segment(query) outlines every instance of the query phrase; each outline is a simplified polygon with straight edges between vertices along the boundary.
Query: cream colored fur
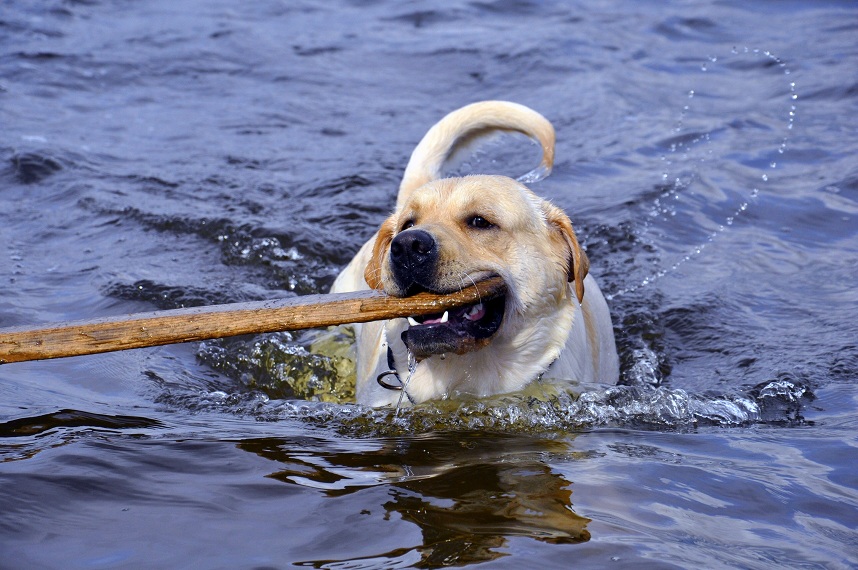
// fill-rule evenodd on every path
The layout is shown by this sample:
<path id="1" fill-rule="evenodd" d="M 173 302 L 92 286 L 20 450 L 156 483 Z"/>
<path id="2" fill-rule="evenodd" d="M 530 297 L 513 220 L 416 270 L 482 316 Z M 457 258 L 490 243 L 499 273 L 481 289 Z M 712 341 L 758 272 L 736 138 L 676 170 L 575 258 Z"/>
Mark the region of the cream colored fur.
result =
<path id="1" fill-rule="evenodd" d="M 493 101 L 472 104 L 451 113 L 430 129 L 412 155 L 401 183 L 396 209 L 373 238 L 369 240 L 336 279 L 332 293 L 378 288 L 394 295 L 403 295 L 391 276 L 389 244 L 407 221 L 414 220 L 414 226 L 432 234 L 440 252 L 437 288 L 449 292 L 491 275 L 500 275 L 509 287 L 503 324 L 484 347 L 462 354 L 433 355 L 421 361 L 408 385 L 408 395 L 416 402 L 465 394 L 483 396 L 519 390 L 539 376 L 561 383 L 617 382 L 618 361 L 608 306 L 595 280 L 588 273 L 589 263 L 578 243 L 568 217 L 561 210 L 535 195 L 521 183 L 503 176 L 473 176 L 440 180 L 440 169 L 457 143 L 492 129 L 519 131 L 539 141 L 544 153 L 540 169 L 547 174 L 553 164 L 554 130 L 547 120 L 527 107 L 509 102 Z M 407 350 L 399 336 L 409 325 L 405 318 L 356 325 L 357 379 L 357 403 L 373 406 L 394 405 L 400 393 L 380 387 L 375 378 L 388 369 L 386 348 L 391 347 L 401 379 L 407 378 Z M 474 230 L 463 221 L 474 214 L 489 220 L 497 227 L 489 231 Z"/>

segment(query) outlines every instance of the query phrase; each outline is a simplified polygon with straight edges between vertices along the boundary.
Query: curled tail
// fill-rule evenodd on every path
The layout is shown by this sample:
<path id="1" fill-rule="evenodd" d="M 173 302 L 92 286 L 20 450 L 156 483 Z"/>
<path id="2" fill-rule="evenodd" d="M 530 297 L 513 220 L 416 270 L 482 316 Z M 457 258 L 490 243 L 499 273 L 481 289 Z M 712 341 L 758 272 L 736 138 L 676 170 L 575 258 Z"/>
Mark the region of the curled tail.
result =
<path id="1" fill-rule="evenodd" d="M 494 130 L 503 130 L 520 132 L 537 141 L 542 149 L 542 160 L 538 167 L 518 179 L 524 182 L 533 182 L 548 175 L 553 167 L 555 136 L 553 126 L 542 115 L 523 105 L 502 101 L 485 101 L 468 105 L 448 114 L 429 130 L 412 153 L 401 182 L 396 207 L 401 207 L 415 189 L 433 180 L 440 178 L 440 170 L 456 146 Z"/>

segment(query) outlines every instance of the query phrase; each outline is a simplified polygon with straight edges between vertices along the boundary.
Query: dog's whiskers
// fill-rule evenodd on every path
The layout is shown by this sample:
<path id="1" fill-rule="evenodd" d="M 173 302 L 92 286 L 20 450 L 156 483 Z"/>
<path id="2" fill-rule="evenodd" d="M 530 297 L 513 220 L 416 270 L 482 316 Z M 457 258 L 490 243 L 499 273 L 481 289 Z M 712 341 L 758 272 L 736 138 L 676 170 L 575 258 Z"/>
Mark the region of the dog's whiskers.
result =
<path id="1" fill-rule="evenodd" d="M 466 284 L 464 279 L 459 274 L 460 286 L 459 292 L 461 292 L 466 288 Z"/>
<path id="2" fill-rule="evenodd" d="M 478 286 L 476 282 L 473 278 L 470 274 L 471 273 L 465 273 L 465 276 L 470 280 L 474 287 Z M 478 295 L 479 303 L 482 303 L 482 300 L 481 295 L 478 290 Z"/>
<path id="3" fill-rule="evenodd" d="M 377 269 L 373 269 L 370 274 L 371 276 L 376 277 L 380 276 L 381 272 L 382 272 L 381 268 L 375 268 Z"/>

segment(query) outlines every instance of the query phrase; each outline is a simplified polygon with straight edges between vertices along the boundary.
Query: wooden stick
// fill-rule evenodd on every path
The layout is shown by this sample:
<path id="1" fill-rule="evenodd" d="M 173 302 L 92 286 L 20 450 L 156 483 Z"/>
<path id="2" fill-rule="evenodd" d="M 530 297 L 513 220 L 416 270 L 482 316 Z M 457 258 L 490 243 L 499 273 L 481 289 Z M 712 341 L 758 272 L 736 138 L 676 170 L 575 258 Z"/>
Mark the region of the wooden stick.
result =
<path id="1" fill-rule="evenodd" d="M 218 305 L 132 314 L 126 316 L 60 323 L 39 327 L 17 327 L 0 329 L 0 364 L 75 356 L 240 335 L 303 329 L 438 313 L 448 309 L 499 296 L 506 290 L 502 278 L 494 277 L 459 292 L 446 295 L 423 293 L 408 297 L 392 297 L 378 291 L 362 291 L 350 293 L 310 295 L 286 299 Z"/>

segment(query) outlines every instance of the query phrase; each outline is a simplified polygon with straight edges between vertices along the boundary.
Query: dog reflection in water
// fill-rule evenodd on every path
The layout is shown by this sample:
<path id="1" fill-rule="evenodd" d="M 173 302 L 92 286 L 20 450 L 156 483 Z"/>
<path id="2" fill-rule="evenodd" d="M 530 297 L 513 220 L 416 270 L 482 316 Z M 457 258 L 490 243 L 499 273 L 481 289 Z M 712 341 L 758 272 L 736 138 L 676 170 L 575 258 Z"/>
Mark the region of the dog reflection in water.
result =
<path id="1" fill-rule="evenodd" d="M 307 450 L 307 441 L 295 442 L 273 439 L 246 440 L 238 447 L 279 463 L 279 469 L 269 476 L 290 485 L 320 490 L 333 500 L 383 485 L 390 487 L 385 494 L 361 493 L 364 499 L 375 497 L 382 499 L 376 504 L 368 503 L 361 508 L 366 519 L 351 519 L 352 531 L 361 536 L 360 527 L 366 527 L 366 540 L 353 547 L 345 545 L 340 537 L 337 546 L 342 550 L 362 552 L 360 556 L 349 560 L 337 559 L 307 561 L 303 564 L 314 567 L 371 561 L 382 565 L 406 559 L 412 565 L 430 567 L 455 565 L 492 560 L 504 556 L 503 548 L 511 537 L 526 537 L 549 543 L 579 543 L 589 540 L 588 520 L 572 511 L 570 483 L 542 460 L 553 453 L 566 457 L 569 449 L 565 443 L 520 436 L 488 436 L 476 433 L 459 433 L 347 443 L 321 442 L 319 450 Z M 404 530 L 400 520 L 415 524 L 422 533 L 422 544 L 414 546 L 413 533 Z M 384 552 L 372 552 L 373 545 L 384 545 Z"/>

